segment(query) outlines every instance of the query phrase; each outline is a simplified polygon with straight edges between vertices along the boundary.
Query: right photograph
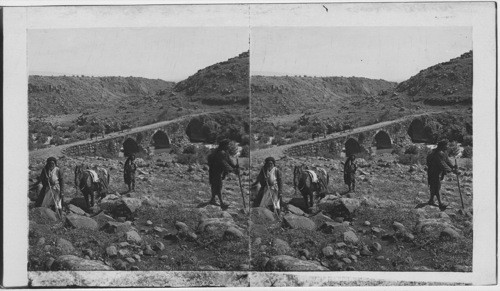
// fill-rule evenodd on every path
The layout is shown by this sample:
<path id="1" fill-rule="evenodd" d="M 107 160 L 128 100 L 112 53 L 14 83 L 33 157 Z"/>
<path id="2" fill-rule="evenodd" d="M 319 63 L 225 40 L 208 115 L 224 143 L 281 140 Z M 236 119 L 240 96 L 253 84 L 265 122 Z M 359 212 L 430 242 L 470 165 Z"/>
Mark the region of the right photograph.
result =
<path id="1" fill-rule="evenodd" d="M 250 40 L 251 133 L 250 142 L 251 270 L 256 271 L 397 271 L 472 272 L 473 230 L 472 152 L 473 147 L 472 116 L 473 64 L 472 27 L 462 26 L 393 27 L 252 27 Z"/>

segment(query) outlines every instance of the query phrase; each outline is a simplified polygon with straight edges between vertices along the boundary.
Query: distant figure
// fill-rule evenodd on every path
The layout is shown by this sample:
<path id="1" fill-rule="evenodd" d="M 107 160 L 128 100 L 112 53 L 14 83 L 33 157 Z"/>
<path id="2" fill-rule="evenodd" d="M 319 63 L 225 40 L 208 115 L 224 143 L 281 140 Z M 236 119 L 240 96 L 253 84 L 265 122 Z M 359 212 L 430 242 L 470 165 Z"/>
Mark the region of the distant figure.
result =
<path id="1" fill-rule="evenodd" d="M 351 191 L 355 192 L 355 173 L 357 169 L 357 165 L 355 163 L 355 158 L 356 158 L 354 154 L 351 154 L 347 159 L 344 164 L 344 183 L 349 186 L 347 187 L 349 188 L 348 192 L 352 192 Z"/>
<path id="2" fill-rule="evenodd" d="M 434 197 L 435 195 L 439 204 L 439 209 L 444 210 L 448 206 L 442 203 L 439 191 L 441 187 L 441 180 L 443 180 L 445 174 L 451 172 L 458 173 L 456 165 L 453 165 L 449 159 L 447 154 L 448 146 L 448 140 L 443 140 L 438 143 L 436 150 L 435 148 L 428 156 L 426 160 L 427 164 L 428 180 L 428 184 L 430 189 L 430 198 L 428 202 L 429 205 L 434 205 Z"/>
<path id="3" fill-rule="evenodd" d="M 60 216 L 62 212 L 62 204 L 64 185 L 63 180 L 63 176 L 62 172 L 58 166 L 57 168 L 57 160 L 53 157 L 49 157 L 46 162 L 46 164 L 42 170 L 39 179 L 38 183 L 42 182 L 42 188 L 36 201 L 35 207 L 41 207 L 39 206 L 50 208 L 48 207 L 54 206 L 56 213 L 57 211 Z"/>
<path id="4" fill-rule="evenodd" d="M 233 172 L 239 175 L 239 170 L 238 166 L 234 163 L 230 157 L 229 150 L 229 140 L 225 139 L 219 142 L 219 147 L 209 155 L 207 159 L 209 168 L 209 182 L 211 186 L 211 199 L 209 203 L 213 205 L 218 205 L 215 199 L 216 195 L 219 199 L 221 208 L 226 210 L 229 205 L 224 203 L 222 199 L 222 194 L 221 194 L 223 185 L 222 181 L 224 180 L 228 173 Z"/>
<path id="5" fill-rule="evenodd" d="M 278 213 L 281 211 L 282 203 L 282 193 L 283 185 L 281 172 L 276 166 L 276 162 L 273 157 L 269 157 L 265 159 L 264 164 L 259 173 L 256 180 L 252 185 L 252 188 L 257 186 L 257 184 L 260 184 L 260 188 L 256 198 L 253 202 L 253 207 L 267 207 L 272 203 L 273 207 Z"/>
<path id="6" fill-rule="evenodd" d="M 128 188 L 128 192 L 133 191 L 135 191 L 135 174 L 137 167 L 135 163 L 135 156 L 134 154 L 130 154 L 130 155 L 127 159 L 124 166 L 124 180 L 125 184 L 127 184 Z"/>

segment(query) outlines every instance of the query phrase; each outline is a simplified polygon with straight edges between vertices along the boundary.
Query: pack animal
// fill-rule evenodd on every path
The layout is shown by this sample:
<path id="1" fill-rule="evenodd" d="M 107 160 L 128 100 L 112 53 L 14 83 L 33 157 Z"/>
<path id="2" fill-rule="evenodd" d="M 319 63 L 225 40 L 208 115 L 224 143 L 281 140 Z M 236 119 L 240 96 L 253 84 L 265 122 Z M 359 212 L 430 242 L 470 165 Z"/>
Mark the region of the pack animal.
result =
<path id="1" fill-rule="evenodd" d="M 294 188 L 299 190 L 305 202 L 307 209 L 308 209 L 314 206 L 314 192 L 316 195 L 323 196 L 327 190 L 327 187 L 329 183 L 329 176 L 326 170 L 322 168 L 317 168 L 316 172 L 309 170 L 302 165 L 300 166 L 294 166 Z M 314 181 L 315 174 L 317 178 L 317 182 Z"/>
<path id="2" fill-rule="evenodd" d="M 98 175 L 96 180 L 95 177 L 92 177 L 91 169 L 84 165 L 77 165 L 74 172 L 75 176 L 75 180 L 74 180 L 76 189 L 81 191 L 84 197 L 87 209 L 89 209 L 95 205 L 95 194 L 97 194 L 98 198 L 101 199 L 105 197 L 107 193 L 109 185 L 110 178 L 109 173 L 106 169 L 100 167 L 96 168 L 94 172 Z"/>

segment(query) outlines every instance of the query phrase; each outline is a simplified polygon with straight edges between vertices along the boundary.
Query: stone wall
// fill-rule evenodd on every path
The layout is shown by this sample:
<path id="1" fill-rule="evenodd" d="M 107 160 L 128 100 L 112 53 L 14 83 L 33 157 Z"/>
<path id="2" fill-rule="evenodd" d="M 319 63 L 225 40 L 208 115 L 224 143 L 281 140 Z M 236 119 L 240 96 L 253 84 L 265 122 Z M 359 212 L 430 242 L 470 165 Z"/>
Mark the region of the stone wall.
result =
<path id="1" fill-rule="evenodd" d="M 345 136 L 335 138 L 323 139 L 319 138 L 317 141 L 310 143 L 291 147 L 285 151 L 286 154 L 292 156 L 301 156 L 310 155 L 319 156 L 328 154 L 335 156 L 340 156 L 345 147 L 347 141 L 352 138 L 358 143 L 361 149 L 361 153 L 369 153 L 372 146 L 375 146 L 375 135 L 380 131 L 386 132 L 390 137 L 392 145 L 405 145 L 411 142 L 410 136 L 408 134 L 408 129 L 412 120 L 405 120 L 400 122 L 391 124 L 384 127 L 372 130 L 369 130 L 358 133 L 349 134 Z"/>
<path id="2" fill-rule="evenodd" d="M 125 133 L 117 137 L 111 137 L 97 140 L 84 144 L 72 146 L 64 150 L 64 154 L 73 156 L 84 155 L 101 155 L 105 153 L 111 156 L 118 156 L 125 141 L 130 138 L 137 144 L 139 151 L 143 151 L 153 145 L 153 135 L 159 130 L 165 132 L 168 137 L 170 144 L 180 145 L 190 142 L 185 132 L 187 124 L 189 123 L 189 119 L 186 119 L 173 123 L 138 132 Z"/>

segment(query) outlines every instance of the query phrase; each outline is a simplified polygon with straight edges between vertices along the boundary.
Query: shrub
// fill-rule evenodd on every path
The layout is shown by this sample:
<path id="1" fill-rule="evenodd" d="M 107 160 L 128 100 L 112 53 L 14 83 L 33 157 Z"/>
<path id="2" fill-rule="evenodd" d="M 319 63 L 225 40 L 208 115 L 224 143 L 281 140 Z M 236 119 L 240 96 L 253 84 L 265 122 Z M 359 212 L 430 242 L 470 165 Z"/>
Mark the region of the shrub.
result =
<path id="1" fill-rule="evenodd" d="M 462 146 L 472 146 L 473 144 L 473 139 L 471 135 L 465 135 L 463 139 Z"/>
<path id="2" fill-rule="evenodd" d="M 405 165 L 409 165 L 418 163 L 419 159 L 418 160 L 418 155 L 414 154 L 406 154 L 406 153 L 398 156 L 398 163 Z"/>
<path id="3" fill-rule="evenodd" d="M 473 154 L 473 148 L 471 146 L 468 146 L 464 147 L 464 148 L 462 152 L 462 158 L 472 158 Z"/>
<path id="4" fill-rule="evenodd" d="M 470 158 L 466 158 L 463 164 L 463 167 L 467 170 L 469 171 L 472 170 L 473 166 L 472 159 Z"/>
<path id="5" fill-rule="evenodd" d="M 244 135 L 241 138 L 241 146 L 249 145 L 250 141 L 250 138 L 248 134 Z"/>
<path id="6" fill-rule="evenodd" d="M 285 139 L 282 137 L 280 136 L 278 136 L 274 138 L 272 142 L 273 145 L 283 145 L 287 143 Z"/>
<path id="7" fill-rule="evenodd" d="M 267 144 L 269 142 L 270 138 L 271 137 L 265 134 L 262 134 L 259 139 L 259 142 L 262 143 Z"/>
<path id="8" fill-rule="evenodd" d="M 65 144 L 65 142 L 62 138 L 58 136 L 55 136 L 51 139 L 50 144 L 53 145 L 57 145 L 55 146 Z"/>
<path id="9" fill-rule="evenodd" d="M 391 154 L 399 155 L 403 153 L 403 147 L 402 147 L 399 145 L 394 145 L 393 150 L 392 149 Z"/>
<path id="10" fill-rule="evenodd" d="M 457 142 L 452 142 L 449 144 L 448 151 L 448 156 L 452 157 L 456 157 L 459 154 L 460 150 L 459 146 L 458 146 Z"/>
<path id="11" fill-rule="evenodd" d="M 185 154 L 196 154 L 197 152 L 197 147 L 195 145 L 191 144 L 184 148 L 184 149 L 182 153 Z"/>
<path id="12" fill-rule="evenodd" d="M 243 146 L 241 151 L 240 153 L 240 157 L 249 157 L 250 151 L 250 147 L 248 145 L 244 145 L 246 146 Z"/>
<path id="13" fill-rule="evenodd" d="M 414 155 L 418 154 L 419 148 L 417 145 L 411 145 L 405 149 L 404 154 L 407 154 Z"/>

